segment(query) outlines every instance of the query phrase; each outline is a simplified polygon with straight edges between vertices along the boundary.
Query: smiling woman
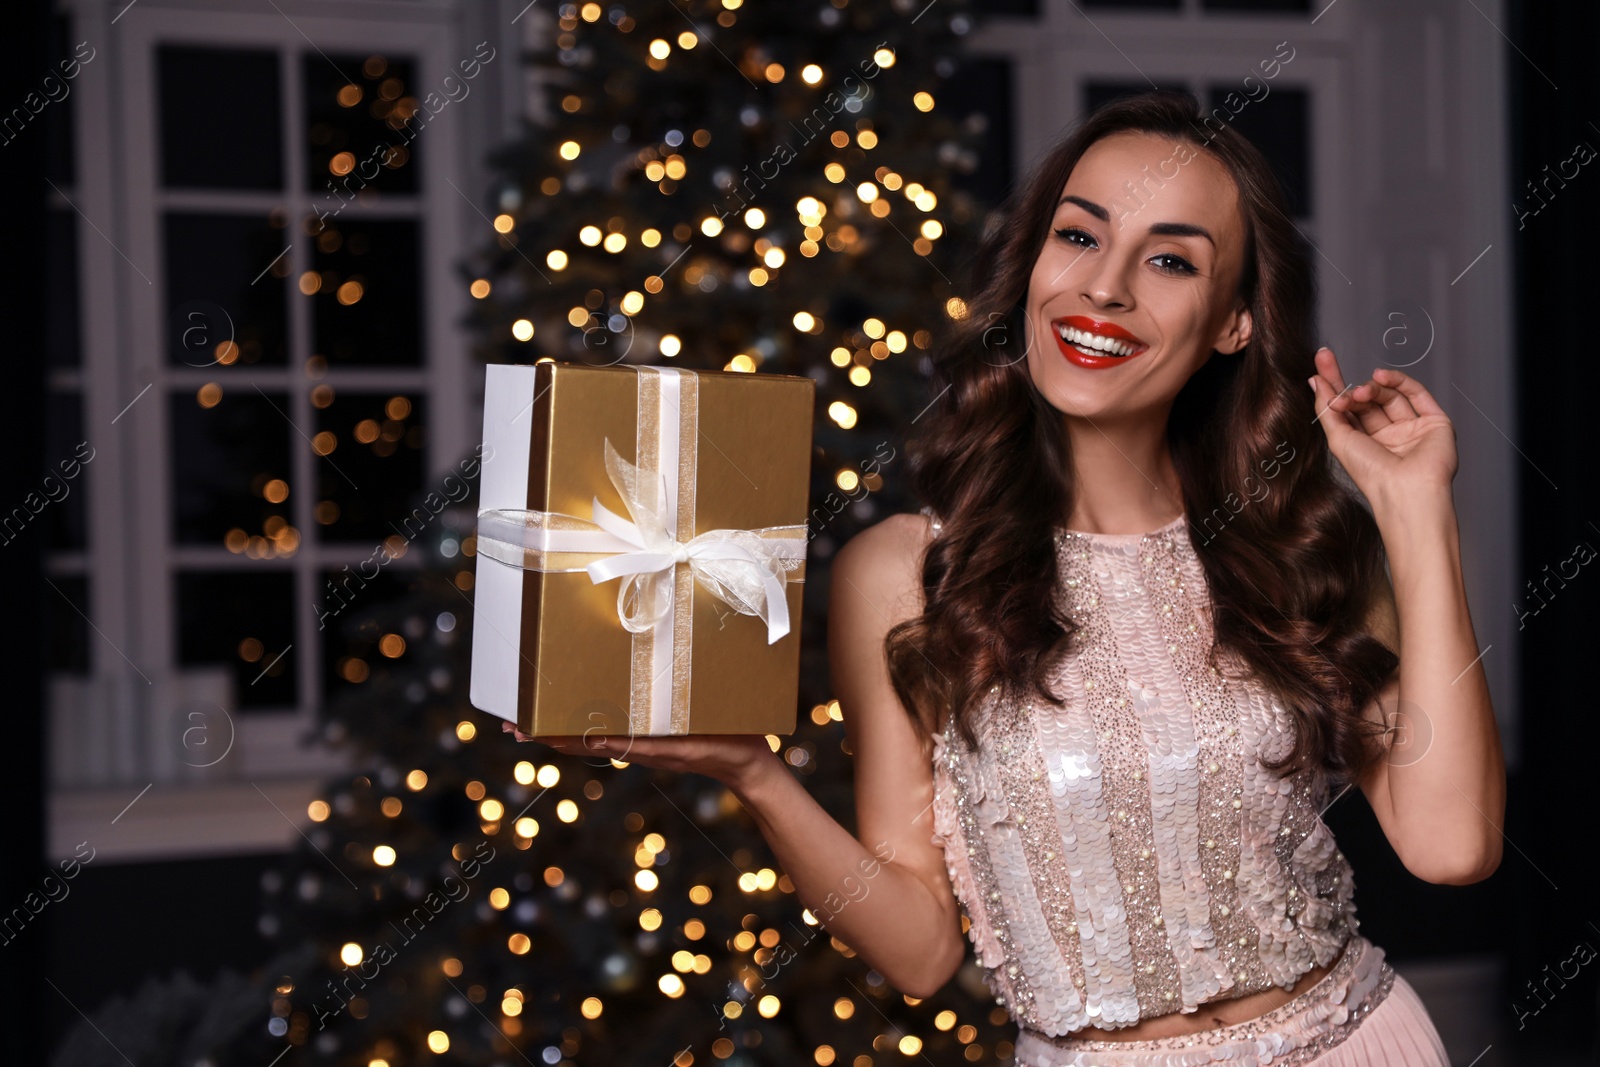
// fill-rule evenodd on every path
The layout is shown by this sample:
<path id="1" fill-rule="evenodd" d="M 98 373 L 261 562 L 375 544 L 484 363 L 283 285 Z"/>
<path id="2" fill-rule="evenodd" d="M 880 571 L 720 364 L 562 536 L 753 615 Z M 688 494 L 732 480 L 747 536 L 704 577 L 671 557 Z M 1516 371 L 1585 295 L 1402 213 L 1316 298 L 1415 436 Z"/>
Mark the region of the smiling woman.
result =
<path id="1" fill-rule="evenodd" d="M 1431 657 L 1473 660 L 1449 487 L 1456 465 L 1449 422 L 1421 384 L 1391 369 L 1348 390 L 1331 351 L 1313 349 L 1311 264 L 1280 187 L 1261 154 L 1231 127 L 1201 138 L 1195 101 L 1159 91 L 1105 105 L 1047 154 L 1005 204 L 972 268 L 977 290 L 934 362 L 946 386 L 910 456 L 929 532 L 904 540 L 918 562 L 920 607 L 885 633 L 890 678 L 898 701 L 934 748 L 934 834 L 993 993 L 1019 1023 L 1016 1061 L 1041 1067 L 1172 1063 L 1175 1049 L 1203 1047 L 1216 1059 L 1281 1064 L 1444 1064 L 1443 1044 L 1415 993 L 1356 927 L 1352 872 L 1320 815 L 1338 785 L 1360 783 L 1399 856 L 1417 876 L 1444 883 L 1479 880 L 1496 866 L 1504 771 L 1481 669 L 1464 695 Z M 1406 707 L 1451 707 L 1454 755 L 1427 761 L 1390 760 L 1379 719 L 1403 691 Z M 1283 469 L 1281 489 L 1235 517 L 1222 537 L 1191 538 L 1189 530 L 1285 445 L 1304 460 Z M 994 360 L 997 319 L 1027 338 L 1022 359 Z M 1414 636 L 1399 656 L 1385 550 Z M 1426 817 L 1447 807 L 1454 857 L 1426 835 Z M 1334 476 L 1341 463 L 1373 509 Z M 1472 802 L 1449 784 L 1452 773 L 1471 783 Z M 892 539 L 888 521 L 858 540 Z"/>

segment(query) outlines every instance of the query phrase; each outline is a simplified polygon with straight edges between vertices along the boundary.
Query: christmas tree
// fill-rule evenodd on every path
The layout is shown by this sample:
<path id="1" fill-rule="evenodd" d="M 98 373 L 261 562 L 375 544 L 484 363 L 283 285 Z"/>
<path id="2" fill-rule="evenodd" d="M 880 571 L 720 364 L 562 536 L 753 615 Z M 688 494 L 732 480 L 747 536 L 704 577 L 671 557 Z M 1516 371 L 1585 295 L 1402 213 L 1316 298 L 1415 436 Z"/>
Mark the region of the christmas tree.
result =
<path id="1" fill-rule="evenodd" d="M 409 548 L 428 557 L 390 600 L 362 602 L 338 617 L 352 655 L 368 663 L 325 709 L 325 739 L 354 749 L 359 773 L 331 783 L 311 808 L 305 846 L 268 878 L 263 930 L 280 943 L 253 1019 L 211 1061 L 267 1063 L 292 1048 L 292 1064 L 869 1064 L 919 1058 L 938 1064 L 1008 1061 L 1012 1029 L 970 958 L 957 980 L 924 1002 L 901 995 L 803 908 L 741 804 L 719 782 L 517 744 L 467 702 L 475 513 L 448 510 Z M 812 376 L 818 393 L 798 733 L 769 740 L 829 812 L 853 829 L 850 753 L 828 685 L 825 655 L 827 564 L 839 544 L 884 514 L 907 509 L 903 439 L 932 398 L 927 351 L 948 318 L 964 313 L 957 285 L 985 213 L 951 179 L 974 168 L 981 121 L 940 95 L 974 17 L 962 2 L 831 0 L 810 4 L 679 1 L 647 5 L 562 4 L 548 50 L 527 57 L 544 74 L 550 117 L 493 160 L 499 178 L 487 201 L 497 235 L 461 273 L 472 294 L 485 362 L 649 363 Z"/>

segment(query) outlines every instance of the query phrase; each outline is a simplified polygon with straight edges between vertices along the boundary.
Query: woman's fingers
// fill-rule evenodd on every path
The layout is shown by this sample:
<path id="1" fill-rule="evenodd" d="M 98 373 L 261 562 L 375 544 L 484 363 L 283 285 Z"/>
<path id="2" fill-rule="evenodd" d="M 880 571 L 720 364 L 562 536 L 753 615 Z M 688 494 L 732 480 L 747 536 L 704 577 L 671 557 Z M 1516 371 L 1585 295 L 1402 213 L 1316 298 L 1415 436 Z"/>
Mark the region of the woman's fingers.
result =
<path id="1" fill-rule="evenodd" d="M 1371 381 L 1352 387 L 1335 402 L 1336 408 L 1347 412 L 1355 417 L 1366 432 L 1375 433 L 1391 423 L 1416 417 L 1403 395 L 1394 390 Z"/>
<path id="2" fill-rule="evenodd" d="M 1386 382 L 1405 397 L 1410 406 L 1417 415 L 1446 415 L 1444 411 L 1432 395 L 1421 382 L 1399 370 L 1388 367 L 1381 367 L 1374 372 L 1374 377 L 1382 373 Z"/>
<path id="3" fill-rule="evenodd" d="M 1319 374 L 1325 378 L 1334 393 L 1342 393 L 1347 387 L 1335 354 L 1331 348 L 1324 346 L 1318 349 L 1314 357 L 1314 364 Z"/>

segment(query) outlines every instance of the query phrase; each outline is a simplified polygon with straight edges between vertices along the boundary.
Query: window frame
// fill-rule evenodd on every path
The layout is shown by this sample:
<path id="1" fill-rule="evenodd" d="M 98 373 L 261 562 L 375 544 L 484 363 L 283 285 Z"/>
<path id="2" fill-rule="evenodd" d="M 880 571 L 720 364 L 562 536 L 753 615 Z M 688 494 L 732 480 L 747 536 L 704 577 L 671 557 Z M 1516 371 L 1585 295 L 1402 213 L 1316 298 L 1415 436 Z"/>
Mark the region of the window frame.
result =
<path id="1" fill-rule="evenodd" d="M 89 676 L 50 675 L 51 851 L 68 855 L 87 810 L 110 818 L 144 786 L 185 793 L 201 810 L 222 796 L 255 795 L 254 779 L 293 779 L 304 787 L 347 764 L 347 756 L 303 739 L 317 725 L 324 659 L 316 612 L 324 569 L 357 564 L 373 551 L 365 542 L 318 544 L 313 519 L 318 458 L 290 425 L 291 522 L 304 534 L 294 555 L 261 562 L 216 547 L 180 546 L 174 541 L 167 397 L 215 380 L 233 389 L 287 392 L 289 420 L 308 431 L 316 419 L 304 362 L 311 349 L 311 309 L 292 282 L 312 264 L 313 247 L 300 225 L 324 199 L 306 187 L 301 55 L 385 52 L 414 58 L 419 97 L 435 89 L 486 36 L 498 51 L 467 95 L 433 117 L 417 135 L 420 188 L 416 195 L 386 194 L 375 204 L 345 203 L 340 218 L 414 216 L 419 222 L 423 362 L 416 367 L 330 369 L 320 380 L 342 391 L 402 391 L 425 398 L 421 492 L 437 484 L 473 449 L 482 384 L 464 317 L 471 298 L 456 269 L 493 232 L 478 210 L 484 142 L 503 133 L 503 97 L 514 81 L 515 43 L 484 30 L 501 21 L 496 4 L 465 0 L 427 0 L 395 6 L 381 19 L 349 5 L 280 0 L 276 10 L 242 13 L 216 1 L 150 0 L 117 11 L 69 0 L 70 40 L 89 40 L 101 53 L 74 82 L 74 183 L 51 198 L 75 213 L 82 334 L 81 365 L 49 371 L 49 389 L 80 394 L 86 436 L 97 451 L 87 477 L 87 549 L 46 555 L 46 575 L 88 575 L 88 603 L 57 606 L 89 618 Z M 188 368 L 168 361 L 162 218 L 168 209 L 268 211 L 281 205 L 288 215 L 288 362 L 280 367 Z M 234 744 L 225 760 L 201 775 L 164 749 L 180 745 L 183 725 L 170 714 L 184 700 L 215 691 L 216 667 L 179 667 L 175 575 L 196 566 L 224 571 L 269 565 L 294 574 L 294 656 L 300 656 L 295 706 L 227 712 Z M 167 189 L 160 184 L 157 48 L 164 44 L 270 49 L 279 52 L 285 183 L 279 192 Z M 227 849 L 240 833 L 236 816 L 185 823 L 182 842 L 144 828 L 129 859 Z M 294 836 L 283 816 L 261 802 L 256 814 Z M 411 570 L 420 561 L 409 552 L 386 567 Z M 172 733 L 165 746 L 152 730 Z"/>

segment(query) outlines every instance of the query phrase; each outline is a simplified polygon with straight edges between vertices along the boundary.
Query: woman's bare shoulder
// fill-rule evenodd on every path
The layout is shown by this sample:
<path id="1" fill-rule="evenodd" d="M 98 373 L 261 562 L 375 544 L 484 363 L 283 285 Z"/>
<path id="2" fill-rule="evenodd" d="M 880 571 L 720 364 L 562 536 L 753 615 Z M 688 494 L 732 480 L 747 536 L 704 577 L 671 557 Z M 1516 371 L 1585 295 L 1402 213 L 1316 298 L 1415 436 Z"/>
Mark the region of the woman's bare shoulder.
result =
<path id="1" fill-rule="evenodd" d="M 922 557 L 933 536 L 931 521 L 921 513 L 894 513 L 855 534 L 839 552 L 834 561 L 834 582 L 852 588 L 880 606 L 896 605 L 891 614 L 898 616 L 919 611 Z"/>
<path id="2" fill-rule="evenodd" d="M 913 571 L 919 570 L 922 556 L 933 535 L 932 523 L 925 514 L 904 512 L 891 514 L 854 535 L 839 552 L 835 566 L 847 563 L 856 567 L 878 569 L 888 566 Z"/>

